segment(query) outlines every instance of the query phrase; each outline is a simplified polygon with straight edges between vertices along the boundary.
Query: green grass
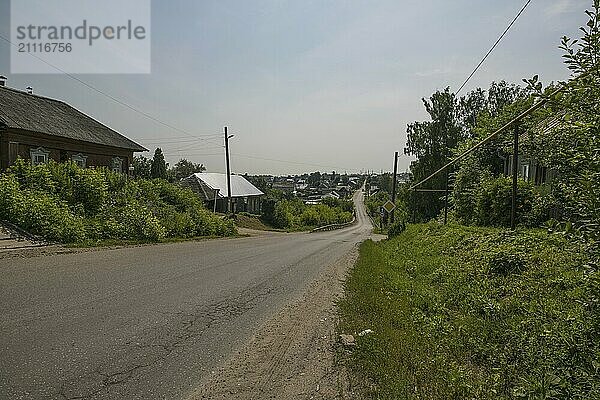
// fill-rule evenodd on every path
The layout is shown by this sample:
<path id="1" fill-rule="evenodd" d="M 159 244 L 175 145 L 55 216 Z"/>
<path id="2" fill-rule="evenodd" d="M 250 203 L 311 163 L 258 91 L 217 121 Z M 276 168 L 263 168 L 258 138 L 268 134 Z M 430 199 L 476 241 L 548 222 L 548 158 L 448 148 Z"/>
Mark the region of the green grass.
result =
<path id="1" fill-rule="evenodd" d="M 235 215 L 235 225 L 239 228 L 244 228 L 256 230 L 260 230 L 271 231 L 276 230 L 275 228 L 269 225 L 264 221 L 257 215 L 253 215 L 244 213 L 240 213 Z"/>
<path id="2" fill-rule="evenodd" d="M 185 238 L 178 237 L 164 238 L 158 241 L 140 240 L 129 240 L 109 239 L 94 241 L 90 240 L 82 242 L 76 243 L 65 244 L 64 247 L 77 249 L 78 248 L 92 248 L 115 247 L 133 247 L 137 246 L 176 243 L 191 242 L 197 242 L 218 239 L 231 239 L 249 237 L 249 235 L 239 233 L 234 235 L 225 237 L 213 235 L 209 236 L 201 236 Z"/>
<path id="3" fill-rule="evenodd" d="M 346 281 L 346 296 L 340 303 L 339 332 L 355 334 L 365 329 L 373 329 L 374 334 L 357 338 L 358 345 L 351 353 L 342 354 L 342 360 L 350 369 L 357 385 L 366 399 L 401 399 L 600 398 L 600 352 L 599 273 L 587 265 L 587 256 L 580 245 L 569 243 L 563 236 L 532 230 L 515 233 L 501 229 L 451 226 L 446 227 L 434 223 L 425 225 L 411 225 L 397 238 L 379 243 L 363 242 L 357 264 Z"/>
<path id="4" fill-rule="evenodd" d="M 259 230 L 285 233 L 304 232 L 310 231 L 316 228 L 318 226 L 300 226 L 294 225 L 294 226 L 282 229 L 280 228 L 276 228 L 271 225 L 259 216 L 244 213 L 240 213 L 235 215 L 235 226 L 239 228 L 243 228 L 255 230 Z"/>

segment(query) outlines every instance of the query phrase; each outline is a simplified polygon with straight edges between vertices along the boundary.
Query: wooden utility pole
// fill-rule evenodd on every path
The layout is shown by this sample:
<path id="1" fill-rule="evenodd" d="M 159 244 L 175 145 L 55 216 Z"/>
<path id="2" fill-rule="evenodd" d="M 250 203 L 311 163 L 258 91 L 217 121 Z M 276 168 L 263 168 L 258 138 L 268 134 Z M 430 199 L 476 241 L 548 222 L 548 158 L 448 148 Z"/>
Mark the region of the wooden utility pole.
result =
<path id="1" fill-rule="evenodd" d="M 231 186 L 230 166 L 229 149 L 229 143 L 228 128 L 224 127 L 225 146 L 226 158 L 227 183 L 227 194 L 228 198 L 227 207 L 227 213 L 233 213 L 232 209 Z"/>
<path id="2" fill-rule="evenodd" d="M 394 205 L 396 204 L 396 196 L 397 168 L 398 158 L 399 156 L 397 151 L 395 152 L 394 161 L 393 181 L 392 184 L 392 198 L 391 200 Z M 390 215 L 391 219 L 391 223 L 393 224 L 395 220 L 395 210 L 392 210 Z"/>
<path id="3" fill-rule="evenodd" d="M 519 127 L 518 123 L 514 125 L 513 142 L 513 154 L 512 173 L 513 177 L 512 188 L 512 195 L 511 218 L 511 229 L 514 230 L 516 229 L 516 216 L 517 200 L 518 178 L 519 147 Z"/>

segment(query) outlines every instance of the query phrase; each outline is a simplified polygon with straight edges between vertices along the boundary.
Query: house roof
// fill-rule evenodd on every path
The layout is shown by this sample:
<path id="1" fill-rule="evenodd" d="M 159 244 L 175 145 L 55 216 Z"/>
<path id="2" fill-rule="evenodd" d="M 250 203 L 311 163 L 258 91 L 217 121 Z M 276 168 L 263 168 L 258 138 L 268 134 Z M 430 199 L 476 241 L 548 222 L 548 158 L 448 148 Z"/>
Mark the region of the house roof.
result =
<path id="1" fill-rule="evenodd" d="M 9 128 L 26 130 L 55 136 L 136 151 L 147 151 L 145 148 L 62 101 L 24 92 L 14 89 L 0 86 L 0 120 L 2 124 Z"/>
<path id="2" fill-rule="evenodd" d="M 207 173 L 194 173 L 192 176 L 201 181 L 211 189 L 214 190 L 219 189 L 219 197 L 223 198 L 227 196 L 227 175 L 222 173 Z M 265 194 L 257 188 L 242 176 L 238 175 L 231 175 L 231 193 L 232 197 L 236 197 L 257 196 Z"/>

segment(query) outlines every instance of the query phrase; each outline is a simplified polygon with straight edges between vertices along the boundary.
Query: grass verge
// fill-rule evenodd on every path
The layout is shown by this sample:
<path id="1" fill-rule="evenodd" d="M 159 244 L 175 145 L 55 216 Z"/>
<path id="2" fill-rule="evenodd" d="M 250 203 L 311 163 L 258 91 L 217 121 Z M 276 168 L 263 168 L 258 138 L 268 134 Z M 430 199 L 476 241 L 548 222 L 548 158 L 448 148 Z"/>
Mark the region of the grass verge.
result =
<path id="1" fill-rule="evenodd" d="M 590 265 L 582 246 L 568 242 L 563 236 L 531 230 L 514 233 L 500 229 L 451 226 L 446 227 L 434 224 L 412 225 L 397 238 L 379 243 L 368 241 L 362 244 L 359 260 L 346 282 L 346 296 L 340 303 L 339 332 L 355 334 L 370 328 L 376 333 L 357 338 L 357 347 L 341 356 L 365 398 L 386 399 L 600 398 L 600 315 L 599 310 L 600 276 Z"/>

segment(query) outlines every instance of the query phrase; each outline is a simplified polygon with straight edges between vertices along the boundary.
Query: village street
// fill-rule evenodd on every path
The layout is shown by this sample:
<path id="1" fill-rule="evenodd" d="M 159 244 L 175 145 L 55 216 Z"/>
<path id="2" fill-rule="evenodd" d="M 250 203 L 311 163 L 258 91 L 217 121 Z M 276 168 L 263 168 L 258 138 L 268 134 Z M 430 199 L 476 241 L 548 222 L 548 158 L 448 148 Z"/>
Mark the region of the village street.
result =
<path id="1" fill-rule="evenodd" d="M 251 237 L 89 251 L 24 258 L 0 258 L 0 316 L 0 398 L 21 399 L 65 399 L 80 398 L 101 399 L 182 398 L 197 390 L 213 371 L 247 341 L 257 329 L 292 300 L 297 298 L 333 264 L 371 234 L 371 228 L 359 190 L 354 197 L 357 209 L 357 223 L 339 231 L 291 234 L 267 233 Z"/>

